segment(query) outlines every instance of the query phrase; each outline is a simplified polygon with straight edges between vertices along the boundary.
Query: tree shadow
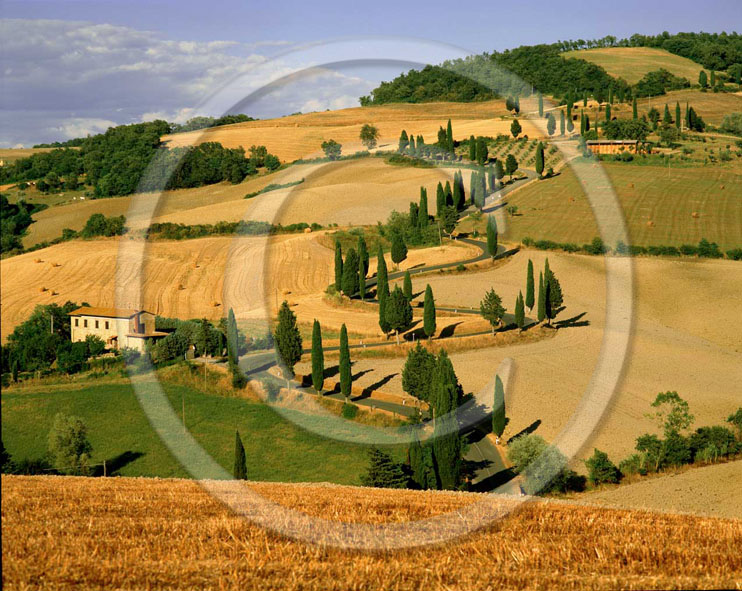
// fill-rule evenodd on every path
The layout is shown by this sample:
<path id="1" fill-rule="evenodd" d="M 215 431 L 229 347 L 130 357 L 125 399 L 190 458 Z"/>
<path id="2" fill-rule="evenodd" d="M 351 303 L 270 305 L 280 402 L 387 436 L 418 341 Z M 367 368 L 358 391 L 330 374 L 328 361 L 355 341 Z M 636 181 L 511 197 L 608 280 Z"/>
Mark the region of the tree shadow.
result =
<path id="1" fill-rule="evenodd" d="M 399 374 L 396 371 L 395 373 L 389 374 L 385 376 L 379 380 L 368 386 L 363 389 L 361 394 L 353 399 L 358 400 L 370 397 L 373 391 L 378 390 Z"/>
<path id="2" fill-rule="evenodd" d="M 324 369 L 323 376 L 325 379 L 333 377 L 339 374 L 340 369 L 339 364 L 331 367 L 327 368 Z"/>
<path id="3" fill-rule="evenodd" d="M 536 421 L 513 436 L 509 438 L 508 442 L 512 441 L 517 438 L 523 435 L 531 434 L 539 427 L 542 422 L 541 419 L 537 419 Z"/>
<path id="4" fill-rule="evenodd" d="M 448 338 L 453 336 L 457 327 L 463 323 L 460 321 L 449 325 L 443 328 L 440 333 L 438 338 L 441 339 Z"/>
<path id="5" fill-rule="evenodd" d="M 145 455 L 143 452 L 126 451 L 110 459 L 105 460 L 105 471 L 107 476 L 112 476 L 117 475 L 118 471 L 127 465 Z M 102 465 L 96 467 L 93 474 L 95 476 L 104 476 L 104 469 Z"/>
<path id="6" fill-rule="evenodd" d="M 490 492 L 494 490 L 498 487 L 508 482 L 517 476 L 516 472 L 511 468 L 507 468 L 488 477 L 473 485 L 472 490 L 474 492 Z"/>
<path id="7" fill-rule="evenodd" d="M 590 322 L 587 320 L 580 320 L 586 315 L 586 311 L 571 318 L 555 322 L 554 325 L 556 328 L 579 327 L 589 326 Z"/>
<path id="8" fill-rule="evenodd" d="M 358 373 L 354 374 L 352 374 L 352 381 L 356 381 L 357 380 L 365 375 L 374 371 L 373 369 L 367 369 L 365 370 L 359 371 Z"/>

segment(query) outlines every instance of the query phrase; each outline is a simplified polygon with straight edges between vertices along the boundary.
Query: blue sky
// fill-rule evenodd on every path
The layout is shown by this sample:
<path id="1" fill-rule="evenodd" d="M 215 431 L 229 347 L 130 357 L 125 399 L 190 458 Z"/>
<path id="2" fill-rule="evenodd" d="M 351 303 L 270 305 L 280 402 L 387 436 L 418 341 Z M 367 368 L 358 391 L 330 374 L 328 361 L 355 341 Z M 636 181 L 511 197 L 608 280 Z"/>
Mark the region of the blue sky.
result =
<path id="1" fill-rule="evenodd" d="M 162 117 L 174 121 L 202 113 L 203 103 L 214 90 L 251 73 L 258 66 L 285 74 L 322 61 L 302 61 L 301 55 L 284 56 L 297 46 L 342 38 L 347 43 L 325 51 L 326 61 L 349 59 L 348 43 L 361 36 L 395 36 L 451 44 L 472 52 L 500 50 L 515 46 L 573 38 L 622 37 L 637 33 L 655 34 L 664 31 L 728 31 L 742 21 L 742 0 L 708 0 L 701 4 L 684 0 L 668 2 L 626 0 L 611 2 L 573 0 L 561 3 L 546 1 L 463 3 L 377 0 L 373 2 L 263 2 L 168 0 L 129 1 L 101 0 L 4 0 L 0 6 L 3 85 L 0 97 L 0 145 L 31 144 L 103 131 L 110 125 Z M 269 117 L 295 112 L 352 106 L 382 79 L 389 79 L 410 64 L 387 63 L 312 70 L 313 74 L 284 81 L 248 104 L 250 115 Z M 433 50 L 423 60 L 435 63 L 450 54 Z M 255 78 L 247 86 L 257 87 Z"/>

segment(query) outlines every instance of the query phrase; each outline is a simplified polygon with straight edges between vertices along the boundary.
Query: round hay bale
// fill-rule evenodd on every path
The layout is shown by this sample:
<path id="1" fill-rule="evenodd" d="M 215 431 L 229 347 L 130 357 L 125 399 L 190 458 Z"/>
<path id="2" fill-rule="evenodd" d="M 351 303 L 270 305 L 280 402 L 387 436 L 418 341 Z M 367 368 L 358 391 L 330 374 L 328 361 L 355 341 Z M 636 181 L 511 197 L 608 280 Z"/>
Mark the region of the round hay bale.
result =
<path id="1" fill-rule="evenodd" d="M 313 232 L 312 231 L 311 227 L 308 227 L 303 230 L 303 231 L 305 234 L 309 233 Z"/>
<path id="2" fill-rule="evenodd" d="M 655 225 L 655 223 L 651 220 L 647 222 L 647 226 L 650 227 L 654 227 Z"/>
<path id="3" fill-rule="evenodd" d="M 725 188 L 725 185 L 721 185 L 720 188 L 722 190 L 726 189 Z"/>
<path id="4" fill-rule="evenodd" d="M 42 293 L 47 291 L 47 288 L 42 286 L 42 287 L 39 288 L 39 291 L 42 292 Z"/>
<path id="5" fill-rule="evenodd" d="M 700 214 L 697 212 L 692 212 L 691 217 L 696 219 L 700 217 Z"/>
<path id="6" fill-rule="evenodd" d="M 42 259 L 38 258 L 35 258 L 34 261 L 36 263 L 41 263 L 43 262 Z"/>
<path id="7" fill-rule="evenodd" d="M 219 307 L 221 305 L 220 302 L 213 301 L 212 304 L 211 302 L 212 307 Z"/>
<path id="8" fill-rule="evenodd" d="M 178 285 L 178 290 L 185 290 L 185 288 L 182 283 Z"/>
<path id="9" fill-rule="evenodd" d="M 629 188 L 634 188 L 634 184 L 633 182 L 628 184 Z"/>

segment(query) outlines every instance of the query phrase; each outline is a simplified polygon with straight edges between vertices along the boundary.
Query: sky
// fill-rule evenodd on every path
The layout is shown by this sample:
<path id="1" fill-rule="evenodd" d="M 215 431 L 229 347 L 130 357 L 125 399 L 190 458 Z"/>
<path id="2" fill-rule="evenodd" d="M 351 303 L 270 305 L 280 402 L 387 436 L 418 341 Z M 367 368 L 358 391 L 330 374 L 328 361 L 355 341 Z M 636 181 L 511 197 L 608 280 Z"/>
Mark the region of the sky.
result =
<path id="1" fill-rule="evenodd" d="M 677 0 L 670 2 L 623 0 L 619 3 L 577 0 L 561 3 L 546 1 L 463 3 L 376 0 L 372 2 L 264 2 L 169 0 L 128 1 L 106 0 L 0 0 L 0 146 L 13 147 L 98 133 L 113 125 L 161 118 L 179 122 L 198 114 L 218 116 L 238 105 L 239 111 L 263 118 L 300 112 L 358 106 L 358 97 L 410 67 L 474 53 L 567 39 L 685 31 L 727 32 L 742 19 L 742 0 L 707 0 L 700 11 L 697 1 Z"/>

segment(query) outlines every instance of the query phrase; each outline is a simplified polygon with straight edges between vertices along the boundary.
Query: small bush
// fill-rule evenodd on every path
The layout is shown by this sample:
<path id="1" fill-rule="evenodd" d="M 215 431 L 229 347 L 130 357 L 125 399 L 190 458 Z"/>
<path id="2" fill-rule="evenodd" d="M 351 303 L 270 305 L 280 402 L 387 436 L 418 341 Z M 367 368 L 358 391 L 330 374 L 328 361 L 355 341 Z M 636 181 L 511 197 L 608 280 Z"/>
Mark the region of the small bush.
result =
<path id="1" fill-rule="evenodd" d="M 355 419 L 358 413 L 358 406 L 354 404 L 350 403 L 344 403 L 341 410 L 341 415 L 344 419 L 351 420 Z"/>

